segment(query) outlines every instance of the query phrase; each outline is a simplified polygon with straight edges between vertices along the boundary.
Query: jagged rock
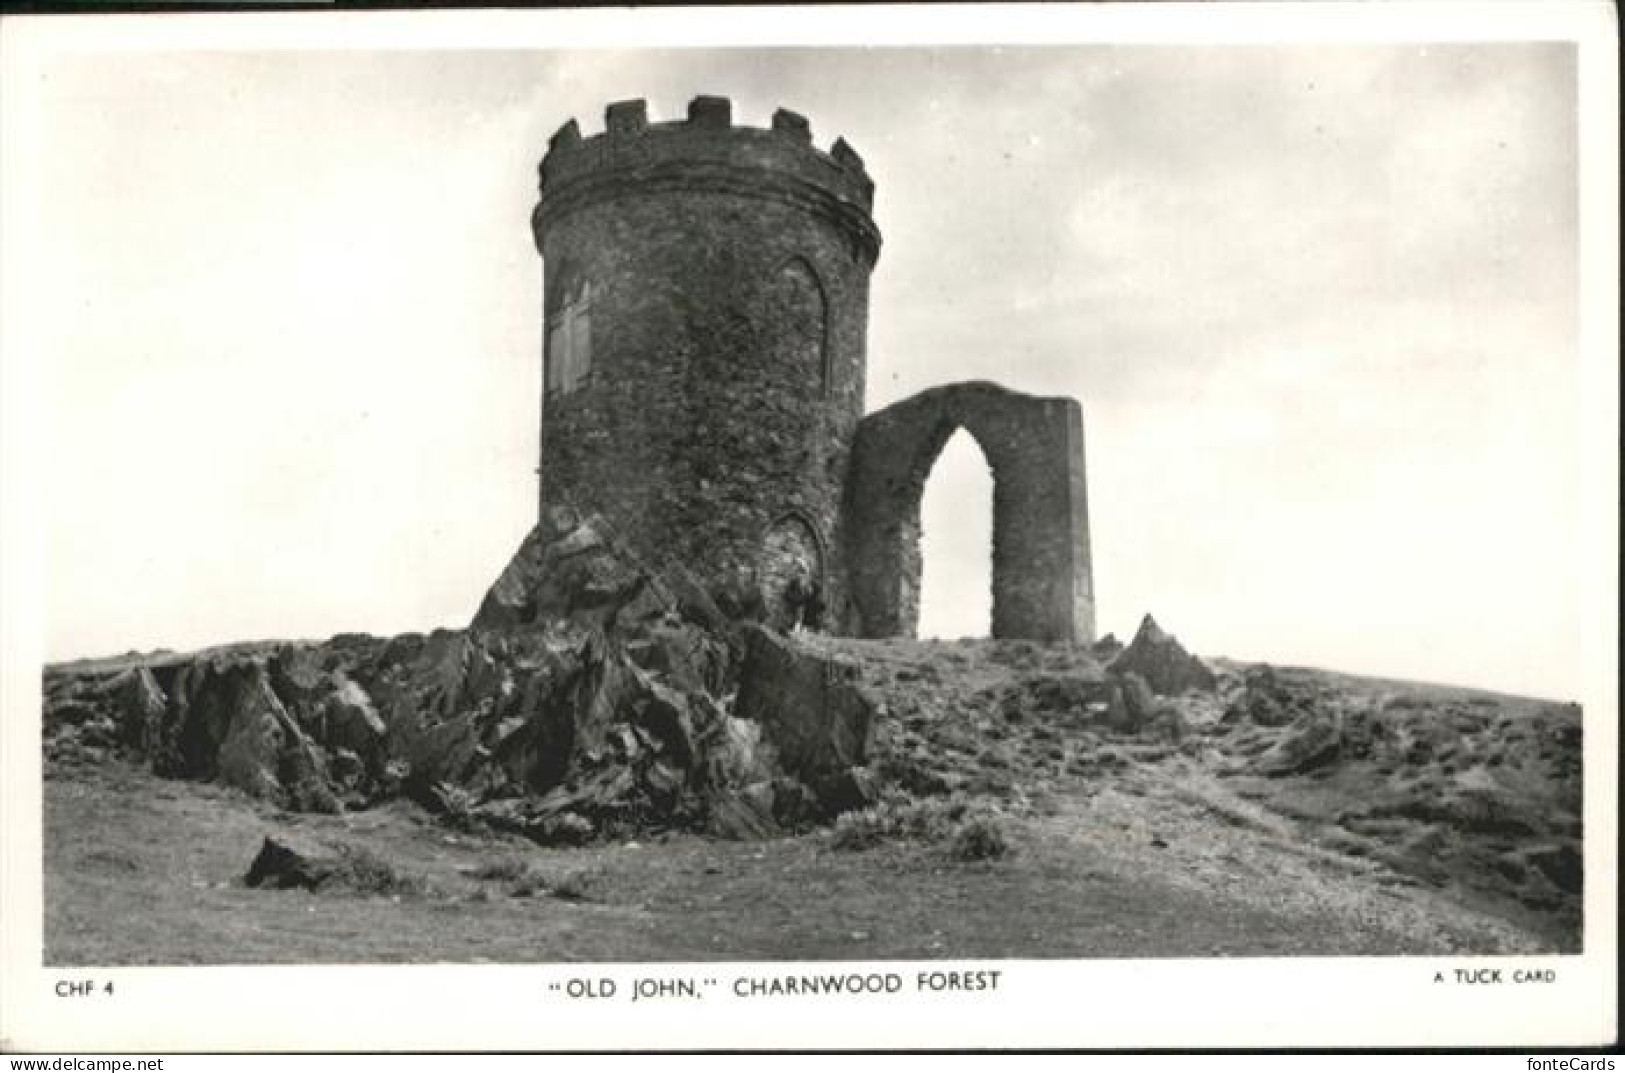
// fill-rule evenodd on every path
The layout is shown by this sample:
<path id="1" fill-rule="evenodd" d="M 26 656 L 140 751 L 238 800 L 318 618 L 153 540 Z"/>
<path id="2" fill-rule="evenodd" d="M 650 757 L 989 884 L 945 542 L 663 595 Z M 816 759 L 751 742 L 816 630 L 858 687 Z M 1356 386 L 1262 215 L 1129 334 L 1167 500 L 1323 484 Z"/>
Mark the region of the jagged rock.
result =
<path id="1" fill-rule="evenodd" d="M 1106 726 L 1119 731 L 1130 731 L 1134 724 L 1134 718 L 1129 709 L 1125 690 L 1120 679 L 1112 683 L 1106 709 L 1102 714 Z"/>
<path id="2" fill-rule="evenodd" d="M 52 728 L 63 726 L 78 726 L 100 717 L 102 713 L 102 704 L 99 699 L 71 697 L 57 701 L 49 706 L 49 723 Z"/>
<path id="3" fill-rule="evenodd" d="M 429 723 L 411 709 L 403 707 L 393 717 L 392 749 L 396 759 L 403 761 L 409 773 L 403 786 L 408 794 L 426 804 L 432 801 L 432 787 L 437 783 L 461 781 L 468 773 L 479 749 L 479 736 L 476 718 L 472 713 L 458 715 L 437 723 Z"/>
<path id="4" fill-rule="evenodd" d="M 381 760 L 387 729 L 367 693 L 353 680 L 341 676 L 332 692 L 322 701 L 320 711 L 323 740 L 332 747 L 347 750 L 364 761 L 370 767 Z"/>
<path id="5" fill-rule="evenodd" d="M 108 688 L 120 713 L 123 741 L 133 749 L 149 755 L 157 750 L 162 740 L 168 699 L 147 667 L 137 667 L 117 675 Z"/>
<path id="6" fill-rule="evenodd" d="M 1314 698 L 1305 690 L 1289 684 L 1270 665 L 1261 665 L 1247 669 L 1243 678 L 1243 691 L 1229 703 L 1220 722 L 1230 725 L 1246 720 L 1258 726 L 1277 727 L 1292 723 L 1314 707 Z"/>
<path id="7" fill-rule="evenodd" d="M 594 826 L 590 820 L 573 812 L 547 817 L 535 823 L 526 832 L 535 841 L 544 845 L 570 847 L 586 845 L 592 841 L 596 833 Z"/>
<path id="8" fill-rule="evenodd" d="M 1098 660 L 1109 661 L 1121 653 L 1124 647 L 1121 641 L 1112 633 L 1108 633 L 1090 645 L 1090 651 Z"/>
<path id="9" fill-rule="evenodd" d="M 147 758 L 156 772 L 173 777 L 217 780 L 284 806 L 332 812 L 340 808 L 329 779 L 325 754 L 292 716 L 273 687 L 265 656 L 226 653 L 159 667 L 137 667 L 112 678 L 106 687 L 117 722 L 81 735 L 86 744 L 119 742 Z M 169 681 L 168 697 L 160 677 Z"/>
<path id="10" fill-rule="evenodd" d="M 181 756 L 187 777 L 217 778 L 254 796 L 280 801 L 283 788 L 278 775 L 282 753 L 298 730 L 270 686 L 263 663 L 256 661 L 226 661 L 202 665 L 191 680 L 185 720 L 179 727 Z"/>
<path id="11" fill-rule="evenodd" d="M 1050 720 L 1060 717 L 1074 723 L 1087 718 L 1093 705 L 1110 702 L 1111 688 L 1104 674 L 1097 669 L 1091 667 L 1064 674 L 1033 675 L 1024 679 L 1019 689 L 1011 692 L 1003 699 L 1003 708 L 1006 718 L 1031 716 L 1036 719 Z"/>
<path id="12" fill-rule="evenodd" d="M 1144 727 L 1143 733 L 1153 738 L 1173 743 L 1179 743 L 1185 740 L 1190 731 L 1190 725 L 1181 711 L 1173 705 L 1165 702 L 1158 705 L 1158 709 Z"/>
<path id="13" fill-rule="evenodd" d="M 268 654 L 265 663 L 271 687 L 285 709 L 304 730 L 312 731 L 320 720 L 322 703 L 333 690 L 333 683 L 312 650 L 302 645 L 285 645 Z"/>
<path id="14" fill-rule="evenodd" d="M 705 691 L 718 696 L 725 691 L 732 663 L 732 654 L 727 644 L 714 635 L 689 622 L 660 620 L 650 625 L 647 630 L 625 643 L 627 657 L 641 669 L 664 677 L 677 688 L 691 692 Z"/>
<path id="15" fill-rule="evenodd" d="M 859 684 L 857 667 L 801 649 L 791 641 L 758 624 L 745 630 L 746 644 L 734 714 L 761 724 L 764 739 L 772 744 L 785 771 L 804 780 L 833 774 L 866 762 L 871 724 L 878 704 Z"/>
<path id="16" fill-rule="evenodd" d="M 1173 696 L 1192 690 L 1211 691 L 1216 685 L 1215 675 L 1202 661 L 1186 651 L 1173 636 L 1164 632 L 1147 613 L 1129 646 L 1113 659 L 1108 669 L 1119 674 L 1133 672 L 1141 676 L 1156 695 Z"/>
<path id="17" fill-rule="evenodd" d="M 1189 727 L 1184 716 L 1172 702 L 1159 699 L 1140 675 L 1132 671 L 1119 672 L 1114 670 L 1108 674 L 1109 695 L 1106 704 L 1097 708 L 1094 724 L 1104 726 L 1119 734 L 1146 736 L 1174 742 L 1182 740 Z"/>
<path id="18" fill-rule="evenodd" d="M 864 767 L 850 767 L 831 774 L 816 777 L 808 784 L 822 816 L 828 820 L 843 813 L 870 807 L 880 800 L 879 788 L 872 773 Z"/>
<path id="19" fill-rule="evenodd" d="M 774 815 L 775 796 L 771 784 L 763 782 L 713 795 L 710 801 L 706 826 L 707 832 L 717 837 L 741 841 L 751 841 L 769 838 L 780 833 L 781 829 Z"/>
<path id="20" fill-rule="evenodd" d="M 579 519 L 570 511 L 560 508 L 549 511 L 524 539 L 520 547 L 486 595 L 471 624 L 478 629 L 522 626 L 568 618 L 600 625 L 625 625 L 677 611 L 681 602 L 625 541 L 612 534 L 605 520 L 597 515 Z"/>
<path id="21" fill-rule="evenodd" d="M 1114 668 L 1113 678 L 1119 684 L 1122 698 L 1122 723 L 1112 725 L 1116 729 L 1132 733 L 1137 731 L 1146 725 L 1157 715 L 1159 710 L 1155 694 L 1149 684 L 1142 675 L 1132 670 L 1118 670 Z"/>
<path id="22" fill-rule="evenodd" d="M 724 714 L 719 721 L 716 737 L 707 752 L 706 780 L 712 786 L 740 786 L 771 779 L 778 771 L 771 748 L 764 743 L 760 723 Z"/>
<path id="23" fill-rule="evenodd" d="M 476 613 L 472 625 L 477 628 L 500 628 L 530 624 L 538 618 L 536 590 L 538 586 L 535 576 L 540 569 L 544 543 L 554 535 L 538 525 L 527 534 L 512 558 L 491 586 Z"/>
<path id="24" fill-rule="evenodd" d="M 864 769 L 875 702 L 858 684 L 856 667 L 813 655 L 764 630 L 748 646 L 732 625 L 715 629 L 716 605 L 679 570 L 652 571 L 596 519 L 573 519 L 554 511 L 492 591 L 480 627 L 377 639 L 351 633 L 322 644 L 229 646 L 140 668 L 116 680 L 116 704 L 104 700 L 106 673 L 48 674 L 47 725 L 71 730 L 77 750 L 85 727 L 99 727 L 127 741 L 165 776 L 224 781 L 290 809 L 334 811 L 406 794 L 448 819 L 516 830 L 543 842 L 570 844 L 642 830 L 725 828 L 758 835 L 871 802 L 879 796 L 876 780 Z"/>
<path id="25" fill-rule="evenodd" d="M 264 837 L 261 848 L 244 877 L 244 883 L 251 887 L 296 888 L 318 891 L 340 888 L 366 894 L 421 892 L 425 885 L 420 877 L 402 875 L 386 860 L 365 847 L 341 843 L 320 845 L 293 835 L 280 833 Z"/>
<path id="26" fill-rule="evenodd" d="M 331 813 L 344 811 L 333 785 L 326 754 L 303 734 L 291 718 L 284 716 L 286 722 L 283 728 L 285 736 L 278 774 L 283 789 L 278 799 L 292 810 Z"/>
<path id="27" fill-rule="evenodd" d="M 1325 766 L 1338 758 L 1342 744 L 1342 720 L 1335 711 L 1317 709 L 1305 713 L 1284 732 L 1280 740 L 1260 754 L 1251 765 L 1256 773 L 1267 776 L 1278 776 L 1304 773 Z"/>
<path id="28" fill-rule="evenodd" d="M 268 887 L 280 889 L 299 888 L 315 891 L 329 884 L 339 872 L 340 864 L 338 855 L 289 835 L 266 835 L 260 848 L 243 879 L 249 887 Z"/>
<path id="29" fill-rule="evenodd" d="M 746 629 L 746 647 L 735 714 L 761 724 L 763 738 L 772 745 L 781 766 L 810 792 L 812 809 L 826 820 L 845 811 L 867 807 L 880 798 L 874 776 L 862 766 L 868 758 L 871 726 L 877 705 L 858 683 L 856 667 L 800 649 L 793 642 L 758 624 Z"/>
<path id="30" fill-rule="evenodd" d="M 773 791 L 773 818 L 782 827 L 788 830 L 799 829 L 817 821 L 820 816 L 820 805 L 810 790 L 799 780 L 785 776 L 777 776 L 770 781 Z"/>
<path id="31" fill-rule="evenodd" d="M 109 684 L 106 675 L 47 672 L 47 755 L 82 757 L 85 745 L 125 739 L 164 776 L 224 781 L 289 808 L 332 811 L 405 793 L 444 813 L 472 811 L 480 802 L 577 790 L 577 809 L 595 829 L 701 824 L 704 793 L 771 778 L 778 771 L 756 725 L 738 719 L 731 734 L 718 697 L 732 690 L 733 654 L 727 641 L 665 612 L 659 618 L 602 631 L 567 619 L 514 630 L 445 631 L 383 639 L 348 634 L 322 646 L 235 646 L 140 669 Z M 608 546 L 584 533 L 571 548 L 583 556 Z M 538 823 L 559 808 L 533 812 Z M 446 807 L 447 794 L 461 802 L 457 811 Z M 748 742 L 737 731 L 752 726 Z"/>
<path id="32" fill-rule="evenodd" d="M 82 723 L 77 731 L 78 742 L 87 748 L 104 751 L 117 748 L 119 741 L 118 725 L 111 716 L 103 712 L 98 712 L 96 716 Z"/>
<path id="33" fill-rule="evenodd" d="M 686 770 L 694 764 L 696 753 L 692 713 L 687 696 L 632 668 L 632 673 L 638 699 L 633 710 L 633 724 L 648 731 L 660 752 L 671 758 L 675 765 Z"/>
<path id="34" fill-rule="evenodd" d="M 691 826 L 699 820 L 677 808 L 687 801 L 656 801 L 660 791 L 651 785 L 649 769 L 635 770 L 627 765 L 611 764 L 578 777 L 527 805 L 523 830 L 527 836 L 543 844 L 576 845 L 598 838 L 641 830 Z M 655 784 L 662 776 L 654 775 Z"/>
<path id="35" fill-rule="evenodd" d="M 331 757 L 330 769 L 335 783 L 352 789 L 366 773 L 366 767 L 360 756 L 351 750 L 341 746 L 334 750 Z"/>

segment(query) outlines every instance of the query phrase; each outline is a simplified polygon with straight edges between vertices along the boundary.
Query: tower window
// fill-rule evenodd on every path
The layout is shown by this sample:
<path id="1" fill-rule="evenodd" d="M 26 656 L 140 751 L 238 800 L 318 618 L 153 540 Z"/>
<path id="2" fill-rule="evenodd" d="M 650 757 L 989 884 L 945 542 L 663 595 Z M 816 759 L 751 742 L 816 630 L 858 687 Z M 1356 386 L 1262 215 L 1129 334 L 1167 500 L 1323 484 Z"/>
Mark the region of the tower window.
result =
<path id="1" fill-rule="evenodd" d="M 567 286 L 554 314 L 547 320 L 546 363 L 546 385 L 549 392 L 567 393 L 575 390 L 586 377 L 591 365 L 591 324 L 590 313 L 592 290 L 590 283 L 578 280 Z"/>
<path id="2" fill-rule="evenodd" d="M 796 256 L 782 263 L 777 271 L 776 320 L 790 353 L 785 355 L 785 368 L 799 371 L 798 375 L 814 377 L 826 396 L 831 390 L 832 373 L 827 348 L 827 310 L 823 287 L 815 270 L 804 258 Z"/>

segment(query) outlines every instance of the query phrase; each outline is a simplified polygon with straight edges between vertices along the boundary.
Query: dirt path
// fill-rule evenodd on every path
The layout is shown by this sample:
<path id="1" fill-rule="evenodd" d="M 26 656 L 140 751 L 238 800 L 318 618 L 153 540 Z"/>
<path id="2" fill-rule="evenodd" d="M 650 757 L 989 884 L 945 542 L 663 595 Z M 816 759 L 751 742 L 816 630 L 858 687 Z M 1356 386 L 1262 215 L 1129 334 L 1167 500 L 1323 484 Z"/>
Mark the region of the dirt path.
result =
<path id="1" fill-rule="evenodd" d="M 1463 906 L 1459 901 L 1372 860 L 1355 857 L 1323 845 L 1301 825 L 1236 795 L 1219 780 L 1177 757 L 1169 763 L 1137 771 L 1090 795 L 1063 797 L 1060 812 L 1040 823 L 1058 859 L 1093 855 L 1106 874 L 1131 879 L 1148 891 L 1193 895 L 1206 901 L 1210 913 L 1236 921 L 1251 919 L 1277 934 L 1251 933 L 1240 947 L 1228 947 L 1229 935 L 1215 935 L 1217 945 L 1201 953 L 1353 954 L 1358 953 L 1509 953 L 1542 949 L 1542 942 L 1498 916 Z M 1205 930 L 1201 921 L 1179 923 L 1186 936 L 1170 942 L 1187 949 Z"/>

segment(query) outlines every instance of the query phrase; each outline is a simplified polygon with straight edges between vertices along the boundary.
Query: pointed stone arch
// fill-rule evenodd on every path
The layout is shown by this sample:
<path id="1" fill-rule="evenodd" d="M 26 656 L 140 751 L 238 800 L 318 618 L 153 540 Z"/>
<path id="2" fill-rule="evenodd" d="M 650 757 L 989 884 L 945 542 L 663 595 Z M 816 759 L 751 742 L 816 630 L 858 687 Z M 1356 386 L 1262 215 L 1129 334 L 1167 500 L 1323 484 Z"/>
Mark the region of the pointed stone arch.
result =
<path id="1" fill-rule="evenodd" d="M 768 624 L 787 632 L 797 626 L 821 627 L 829 584 L 827 544 L 816 522 L 805 512 L 797 509 L 784 513 L 763 534 L 756 569 L 756 576 Z"/>
<path id="2" fill-rule="evenodd" d="M 961 427 L 977 442 L 988 463 L 994 483 L 992 636 L 1086 643 L 1093 641 L 1094 623 L 1081 413 L 1075 399 L 1025 396 L 988 382 L 969 382 L 932 389 L 866 417 L 857 428 L 849 503 L 851 576 L 859 636 L 913 636 L 918 626 L 920 505 L 926 479 L 950 436 Z"/>

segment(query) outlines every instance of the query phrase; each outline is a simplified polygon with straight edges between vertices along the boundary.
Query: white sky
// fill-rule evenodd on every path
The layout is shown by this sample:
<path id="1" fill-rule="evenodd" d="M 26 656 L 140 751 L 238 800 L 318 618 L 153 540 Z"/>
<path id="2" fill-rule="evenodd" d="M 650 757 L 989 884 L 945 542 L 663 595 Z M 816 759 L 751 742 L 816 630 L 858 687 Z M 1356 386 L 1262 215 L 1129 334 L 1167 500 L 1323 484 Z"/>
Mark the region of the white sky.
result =
<path id="1" fill-rule="evenodd" d="M 6 95 L 7 125 L 35 151 L 8 161 L 7 228 L 26 216 L 26 279 L 7 271 L 6 313 L 25 309 L 41 485 L 46 658 L 362 630 L 379 634 L 465 623 L 534 518 L 542 274 L 527 227 L 545 138 L 571 116 L 595 131 L 607 101 L 645 96 L 655 119 L 677 118 L 695 93 L 732 96 L 736 121 L 762 125 L 780 104 L 808 115 L 820 146 L 844 135 L 868 161 L 885 244 L 871 286 L 870 409 L 939 383 L 978 377 L 1083 403 L 1100 628 L 1126 637 L 1147 610 L 1197 652 L 1574 696 L 1594 565 L 1584 554 L 1583 426 L 1595 416 L 1578 346 L 1576 51 L 1557 45 L 1168 46 L 584 52 L 131 52 L 59 57 Z M 949 636 L 986 630 L 987 485 L 975 449 L 955 438 L 927 490 L 927 632 Z"/>

